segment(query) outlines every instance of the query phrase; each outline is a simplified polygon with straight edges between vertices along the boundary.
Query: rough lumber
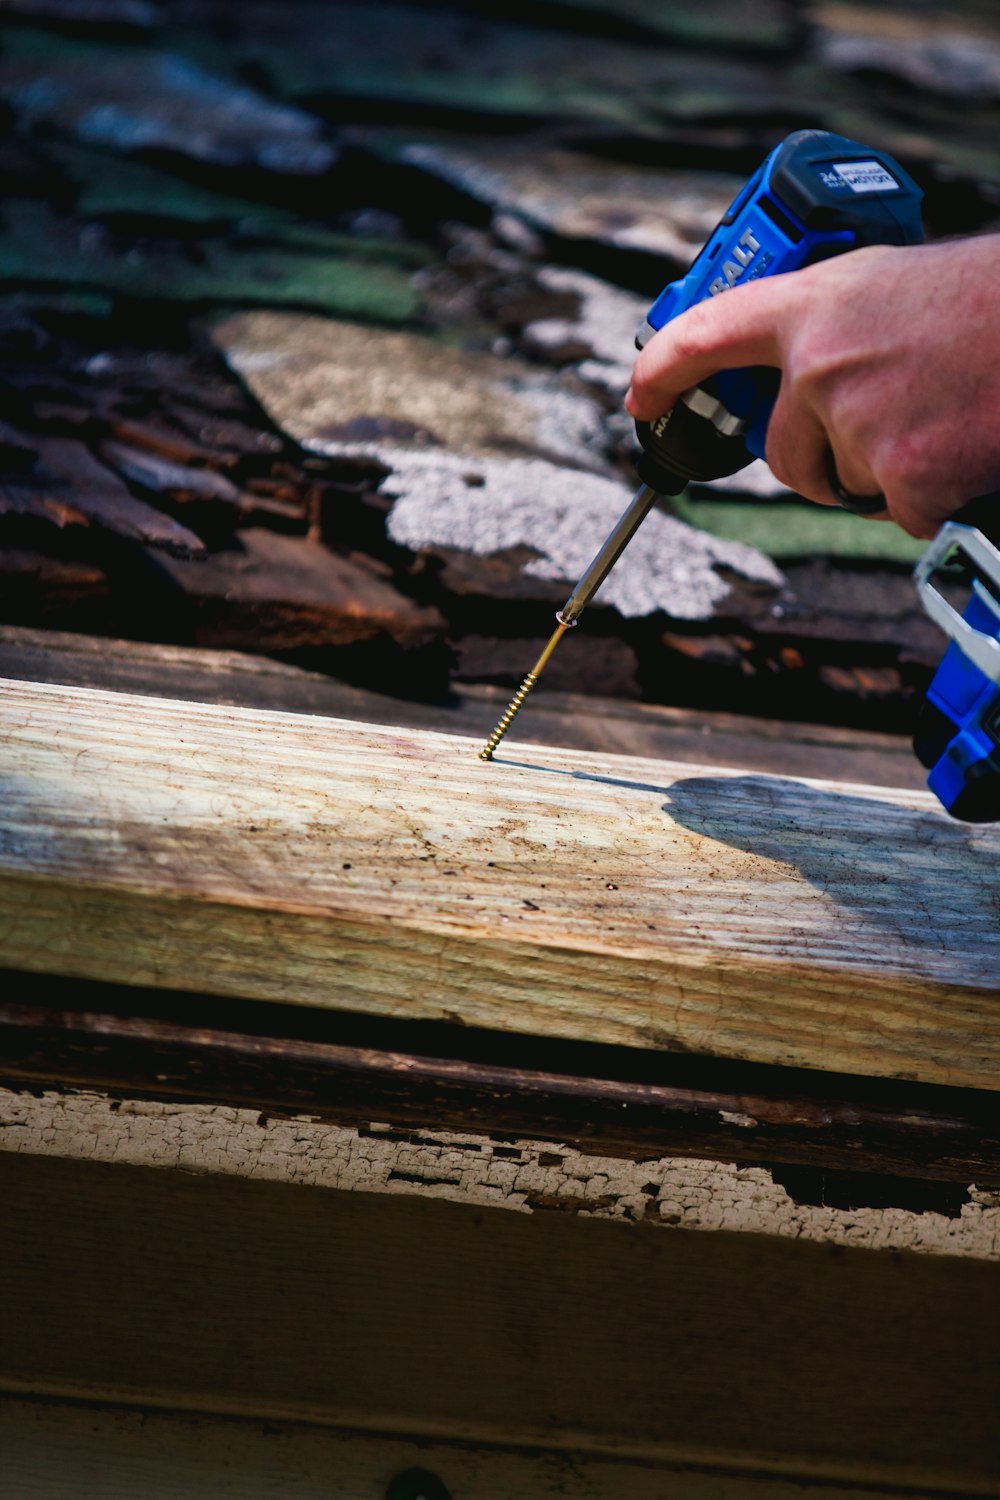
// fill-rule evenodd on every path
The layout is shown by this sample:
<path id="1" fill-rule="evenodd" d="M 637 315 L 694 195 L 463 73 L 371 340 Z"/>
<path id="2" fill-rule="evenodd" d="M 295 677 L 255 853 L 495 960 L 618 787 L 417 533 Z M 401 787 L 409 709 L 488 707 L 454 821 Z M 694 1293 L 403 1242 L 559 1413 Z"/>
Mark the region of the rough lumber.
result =
<path id="1" fill-rule="evenodd" d="M 0 1434 L 11 1497 L 30 1500 L 133 1500 L 137 1492 L 147 1500 L 217 1500 L 224 1495 L 239 1495 L 240 1500 L 270 1500 L 286 1492 L 292 1473 L 299 1500 L 375 1499 L 386 1494 L 387 1480 L 416 1470 L 436 1474 L 449 1496 L 475 1496 L 477 1500 L 563 1500 L 576 1494 L 595 1500 L 661 1500 L 670 1493 L 690 1500 L 809 1500 L 892 1500 L 928 1494 L 925 1489 L 877 1488 L 732 1473 L 569 1453 L 418 1440 L 359 1433 L 316 1425 L 171 1413 L 154 1409 L 7 1398 L 0 1403 Z"/>
<path id="2" fill-rule="evenodd" d="M 455 737 L 33 684 L 6 683 L 0 708 L 0 891 L 7 917 L 0 938 L 0 961 L 11 968 L 230 995 L 802 1066 L 994 1089 L 1000 1076 L 1000 1005 L 995 974 L 1000 830 L 953 825 L 921 794 L 703 770 L 685 765 L 512 745 L 496 764 L 479 762 L 475 743 Z"/>
<path id="3" fill-rule="evenodd" d="M 368 1044 L 223 1030 L 211 997 L 163 997 L 161 1006 L 174 1004 L 189 1016 L 103 1014 L 87 1007 L 100 1003 L 100 986 L 7 973 L 0 980 L 10 997 L 0 1004 L 0 1080 L 14 1088 L 114 1091 L 116 1098 L 216 1104 L 257 1112 L 265 1122 L 304 1115 L 322 1124 L 360 1128 L 384 1121 L 400 1133 L 426 1129 L 557 1141 L 589 1155 L 644 1163 L 668 1156 L 704 1158 L 751 1165 L 793 1164 L 821 1171 L 824 1197 L 831 1201 L 834 1174 L 878 1174 L 881 1197 L 935 1202 L 935 1184 L 1000 1184 L 1000 1102 L 995 1094 L 740 1066 L 741 1078 L 671 1080 L 662 1062 L 658 1081 L 607 1075 L 608 1058 L 588 1053 L 589 1071 L 580 1059 L 565 1055 L 547 1067 L 504 1064 L 503 1059 L 434 1055 L 426 1038 L 421 1052 Z M 52 990 L 44 1007 L 29 1001 L 39 982 Z M 856 1192 L 872 1186 L 853 1180 L 840 1188 Z M 203 1012 L 197 1025 L 189 1017 L 192 1004 Z M 677 1071 L 690 1072 L 689 1059 L 677 1059 Z M 711 1065 L 713 1071 L 731 1073 L 732 1065 Z M 149 995 L 137 991 L 137 1011 Z M 22 1149 L 4 1135 L 3 1147 Z"/>
<path id="4" fill-rule="evenodd" d="M 438 730 L 486 739 L 509 700 L 508 690 L 478 683 L 454 686 L 446 705 L 402 700 L 259 655 L 111 639 L 72 632 L 0 625 L 0 677 L 130 692 L 243 707 L 325 715 L 409 728 Z M 531 714 L 518 721 L 518 741 L 596 751 L 693 761 L 702 764 L 918 789 L 924 776 L 905 738 L 881 732 L 640 703 L 591 695 L 551 692 L 548 682 L 533 695 Z"/>
<path id="5" fill-rule="evenodd" d="M 64 438 L 34 439 L 41 449 L 37 472 L 5 478 L 0 484 L 0 516 L 10 513 L 39 517 L 58 527 L 74 525 L 102 527 L 130 540 L 161 547 L 182 556 L 204 557 L 205 547 L 191 530 L 132 495 L 118 477 L 91 454 L 81 442 Z"/>
<path id="6" fill-rule="evenodd" d="M 306 538 L 281 535 L 260 527 L 245 528 L 231 547 L 192 563 L 179 559 L 162 559 L 161 566 L 187 597 L 197 639 L 210 646 L 230 647 L 252 637 L 261 650 L 284 651 L 313 646 L 342 646 L 370 640 L 384 633 L 403 646 L 423 645 L 444 633 L 445 622 L 435 609 L 414 605 L 381 576 Z"/>

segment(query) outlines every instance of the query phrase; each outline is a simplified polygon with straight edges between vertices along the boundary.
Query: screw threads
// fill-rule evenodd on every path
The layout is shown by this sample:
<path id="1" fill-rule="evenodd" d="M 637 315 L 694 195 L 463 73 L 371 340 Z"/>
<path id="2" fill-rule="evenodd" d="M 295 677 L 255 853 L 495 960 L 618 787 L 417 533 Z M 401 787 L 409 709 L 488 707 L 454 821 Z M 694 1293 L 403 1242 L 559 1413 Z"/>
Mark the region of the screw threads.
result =
<path id="1" fill-rule="evenodd" d="M 497 746 L 531 690 L 535 684 L 563 634 L 575 624 L 575 619 L 567 619 L 561 614 L 557 616 L 559 622 L 549 641 L 531 670 L 524 679 L 483 750 L 479 752 L 479 758 L 485 761 L 490 761 Z"/>
<path id="2" fill-rule="evenodd" d="M 479 758 L 485 761 L 491 760 L 494 752 L 537 680 L 538 673 L 530 672 L 525 678 L 483 749 L 479 754 Z"/>

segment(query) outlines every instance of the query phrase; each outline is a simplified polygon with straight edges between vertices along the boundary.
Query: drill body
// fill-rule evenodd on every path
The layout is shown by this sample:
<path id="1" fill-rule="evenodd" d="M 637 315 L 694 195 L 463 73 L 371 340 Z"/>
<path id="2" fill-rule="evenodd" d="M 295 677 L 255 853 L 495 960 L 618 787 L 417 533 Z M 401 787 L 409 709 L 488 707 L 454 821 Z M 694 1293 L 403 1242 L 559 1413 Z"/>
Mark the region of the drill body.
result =
<path id="1" fill-rule="evenodd" d="M 739 193 L 685 275 L 667 286 L 656 299 L 635 340 L 640 349 L 657 330 L 695 304 L 757 279 L 799 269 L 860 246 L 876 244 L 904 245 L 922 242 L 921 190 L 893 158 L 826 131 L 805 130 L 794 133 L 772 152 Z M 684 394 L 672 410 L 655 422 L 635 424 L 643 452 L 638 467 L 642 481 L 661 494 L 676 494 L 691 480 L 707 480 L 734 473 L 764 454 L 767 428 L 778 389 L 779 373 L 771 368 L 756 367 L 722 372 Z"/>

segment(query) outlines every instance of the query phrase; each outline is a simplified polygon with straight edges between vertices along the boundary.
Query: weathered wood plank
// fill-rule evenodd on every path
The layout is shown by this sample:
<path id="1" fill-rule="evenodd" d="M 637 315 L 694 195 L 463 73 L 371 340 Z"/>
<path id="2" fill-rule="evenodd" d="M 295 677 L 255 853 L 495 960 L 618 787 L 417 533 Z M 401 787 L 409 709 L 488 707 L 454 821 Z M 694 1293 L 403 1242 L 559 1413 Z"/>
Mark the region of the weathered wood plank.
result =
<path id="1" fill-rule="evenodd" d="M 953 825 L 921 794 L 703 770 L 685 765 L 513 745 L 491 766 L 476 759 L 477 744 L 456 737 L 39 685 L 7 683 L 0 703 L 0 888 L 7 918 L 0 936 L 0 963 L 27 970 L 204 991 L 608 1042 L 691 1050 L 758 1061 L 993 1088 L 1000 1084 L 1000 1001 L 996 981 L 1000 830 Z"/>
<path id="2" fill-rule="evenodd" d="M 996 1439 L 998 1266 L 973 1259 L 853 1249 L 761 1234 L 646 1232 L 560 1213 L 525 1215 L 396 1194 L 325 1191 L 278 1183 L 0 1153 L 1 1390 L 276 1418 L 299 1418 L 375 1433 L 576 1451 L 758 1474 L 996 1496 L 1000 1470 Z M 481 1492 L 455 1483 L 455 1500 Z"/>
<path id="3" fill-rule="evenodd" d="M 399 1128 L 457 1131 L 562 1142 L 592 1155 L 644 1162 L 670 1155 L 770 1166 L 779 1163 L 965 1185 L 1000 1183 L 1000 1099 L 993 1093 L 885 1085 L 882 1098 L 867 1097 L 854 1080 L 785 1071 L 697 1087 L 573 1073 L 568 1058 L 561 1072 L 324 1041 L 227 1031 L 144 1016 L 119 1016 L 71 1009 L 73 980 L 53 980 L 52 1008 L 0 1002 L 0 1080 L 13 1087 L 111 1090 L 120 1098 L 217 1103 L 261 1111 L 268 1117 L 306 1115 L 325 1124 L 368 1127 L 374 1120 Z"/>
<path id="4" fill-rule="evenodd" d="M 899 1500 L 905 1496 L 941 1496 L 939 1491 L 830 1484 L 825 1478 L 816 1481 L 693 1469 L 569 1453 L 409 1440 L 389 1435 L 369 1435 L 313 1425 L 171 1413 L 148 1408 L 9 1399 L 0 1400 L 0 1445 L 5 1456 L 0 1495 L 12 1500 L 133 1500 L 138 1493 L 145 1500 L 271 1500 L 287 1491 L 292 1474 L 297 1500 L 416 1500 L 422 1494 L 442 1500 L 468 1495 L 480 1500 L 563 1500 L 575 1494 L 596 1500 L 663 1500 L 666 1495 L 684 1496 L 684 1500 L 801 1500 L 811 1494 L 818 1500 Z M 415 1475 L 435 1476 L 442 1489 L 423 1490 Z"/>
<path id="5" fill-rule="evenodd" d="M 104 689 L 253 708 L 327 715 L 401 727 L 431 729 L 486 739 L 509 700 L 508 690 L 483 684 L 454 684 L 446 704 L 402 700 L 259 655 L 104 638 L 70 632 L 0 625 L 0 677 Z M 920 789 L 925 777 L 905 738 L 881 732 L 633 702 L 626 699 L 552 692 L 546 682 L 533 696 L 531 712 L 518 722 L 518 741 L 770 772 Z"/>

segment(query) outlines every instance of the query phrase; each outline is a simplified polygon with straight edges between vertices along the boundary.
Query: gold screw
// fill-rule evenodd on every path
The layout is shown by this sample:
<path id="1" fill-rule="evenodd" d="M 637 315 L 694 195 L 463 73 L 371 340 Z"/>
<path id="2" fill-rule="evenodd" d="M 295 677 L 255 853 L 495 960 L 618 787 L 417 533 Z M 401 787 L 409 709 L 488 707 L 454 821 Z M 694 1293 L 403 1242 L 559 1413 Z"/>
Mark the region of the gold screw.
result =
<path id="1" fill-rule="evenodd" d="M 529 693 L 537 681 L 537 674 L 533 672 L 527 674 L 504 714 L 499 721 L 487 743 L 479 753 L 479 758 L 485 761 L 491 760 L 494 752 Z"/>
<path id="2" fill-rule="evenodd" d="M 479 753 L 479 758 L 487 762 L 491 760 L 494 752 L 537 680 L 563 634 L 577 622 L 573 619 L 565 620 L 557 614 L 558 626 L 531 671 L 527 674 L 483 749 Z"/>

